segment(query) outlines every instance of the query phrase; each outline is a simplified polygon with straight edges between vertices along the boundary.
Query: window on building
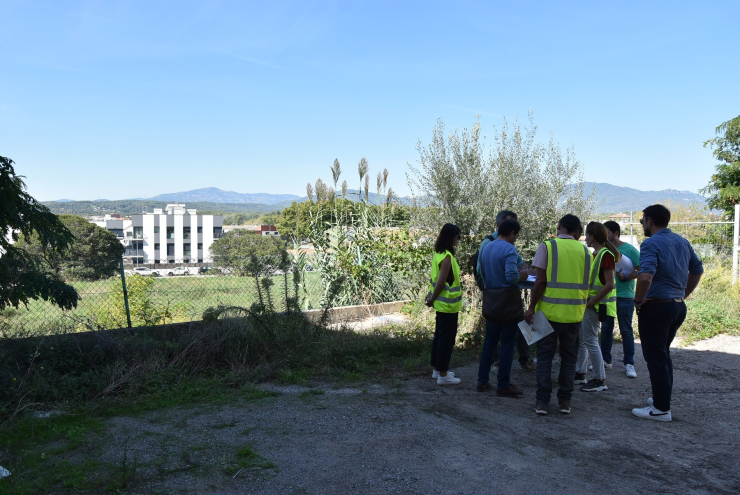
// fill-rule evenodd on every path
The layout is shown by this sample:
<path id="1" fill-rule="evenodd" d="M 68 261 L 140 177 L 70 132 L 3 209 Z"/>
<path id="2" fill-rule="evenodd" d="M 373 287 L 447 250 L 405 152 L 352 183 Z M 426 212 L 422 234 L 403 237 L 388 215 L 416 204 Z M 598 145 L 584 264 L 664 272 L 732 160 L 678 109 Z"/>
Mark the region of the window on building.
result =
<path id="1" fill-rule="evenodd" d="M 189 243 L 184 243 L 183 246 L 183 254 L 186 256 L 190 256 L 191 254 L 191 244 Z"/>
<path id="2" fill-rule="evenodd" d="M 183 230 L 183 238 L 186 239 L 190 239 L 191 235 L 191 231 L 190 227 L 184 227 Z"/>
<path id="3" fill-rule="evenodd" d="M 203 243 L 198 243 L 197 245 L 197 249 L 202 250 L 203 248 Z"/>
<path id="4" fill-rule="evenodd" d="M 138 238 L 139 239 L 143 238 L 143 227 L 134 227 L 133 230 L 134 238 Z"/>
<path id="5" fill-rule="evenodd" d="M 203 259 L 201 258 L 196 261 L 199 263 L 203 263 Z"/>
<path id="6" fill-rule="evenodd" d="M 175 248 L 174 244 L 168 244 L 167 247 L 167 256 L 174 256 L 175 254 Z"/>
<path id="7" fill-rule="evenodd" d="M 160 262 L 160 260 L 159 259 L 155 259 L 154 262 L 154 264 L 159 264 Z"/>
<path id="8" fill-rule="evenodd" d="M 173 239 L 175 238 L 175 234 L 174 227 L 167 227 L 167 238 L 169 239 Z"/>
<path id="9" fill-rule="evenodd" d="M 154 232 L 155 234 L 159 234 L 159 226 L 154 226 Z"/>
<path id="10" fill-rule="evenodd" d="M 213 231 L 214 238 L 220 238 L 222 235 L 222 228 L 220 227 L 215 227 L 214 226 Z"/>
<path id="11" fill-rule="evenodd" d="M 127 231 L 126 233 L 126 237 L 132 237 L 132 233 L 131 231 Z"/>
<path id="12" fill-rule="evenodd" d="M 155 243 L 154 245 L 154 249 L 157 250 L 161 249 L 160 248 L 160 244 L 159 243 Z"/>
<path id="13" fill-rule="evenodd" d="M 201 227 L 197 227 L 197 232 L 198 234 L 202 234 L 203 230 L 202 225 Z"/>

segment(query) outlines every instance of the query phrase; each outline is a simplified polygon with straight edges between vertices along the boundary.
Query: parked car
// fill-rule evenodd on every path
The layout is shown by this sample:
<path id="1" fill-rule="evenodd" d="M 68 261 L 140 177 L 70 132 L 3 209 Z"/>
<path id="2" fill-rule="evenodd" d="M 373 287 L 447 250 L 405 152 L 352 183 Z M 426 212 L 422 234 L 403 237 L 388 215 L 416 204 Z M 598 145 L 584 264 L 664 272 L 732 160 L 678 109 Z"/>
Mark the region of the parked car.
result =
<path id="1" fill-rule="evenodd" d="M 136 267 L 125 272 L 129 275 L 135 275 L 137 274 L 143 276 L 159 276 L 158 272 L 155 271 L 147 267 Z"/>
<path id="2" fill-rule="evenodd" d="M 174 267 L 176 268 L 169 269 L 165 272 L 168 276 L 185 275 L 191 275 L 190 270 L 186 267 Z"/>
<path id="3" fill-rule="evenodd" d="M 203 266 L 198 269 L 198 274 L 203 275 L 220 275 L 221 271 L 217 268 L 215 267 L 211 267 Z"/>

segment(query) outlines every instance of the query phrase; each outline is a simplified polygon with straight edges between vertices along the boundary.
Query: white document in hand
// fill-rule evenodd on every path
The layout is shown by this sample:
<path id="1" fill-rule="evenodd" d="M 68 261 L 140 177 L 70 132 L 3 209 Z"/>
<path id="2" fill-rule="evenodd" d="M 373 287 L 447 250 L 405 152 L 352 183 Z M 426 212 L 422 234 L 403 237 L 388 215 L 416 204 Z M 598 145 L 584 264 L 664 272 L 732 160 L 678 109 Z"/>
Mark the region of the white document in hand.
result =
<path id="1" fill-rule="evenodd" d="M 538 311 L 533 315 L 532 326 L 525 321 L 521 321 L 518 325 L 528 345 L 533 344 L 554 331 L 546 317 L 542 311 Z"/>

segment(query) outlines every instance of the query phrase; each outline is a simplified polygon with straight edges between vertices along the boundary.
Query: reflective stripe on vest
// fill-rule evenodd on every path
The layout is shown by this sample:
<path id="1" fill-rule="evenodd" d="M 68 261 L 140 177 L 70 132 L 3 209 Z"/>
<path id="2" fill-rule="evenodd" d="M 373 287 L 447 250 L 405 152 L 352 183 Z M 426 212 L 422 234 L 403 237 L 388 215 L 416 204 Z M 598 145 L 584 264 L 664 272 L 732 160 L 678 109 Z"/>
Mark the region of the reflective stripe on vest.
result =
<path id="1" fill-rule="evenodd" d="M 545 243 L 548 251 L 547 282 L 544 293 L 537 304 L 536 310 L 541 310 L 549 320 L 561 323 L 574 323 L 582 321 L 585 310 L 588 295 L 592 258 L 588 249 L 579 242 L 573 239 L 554 239 Z"/>
<path id="2" fill-rule="evenodd" d="M 433 303 L 434 310 L 445 313 L 452 313 L 459 312 L 462 308 L 462 299 L 460 277 L 460 268 L 454 256 L 448 250 L 443 253 L 434 253 L 430 278 L 430 284 L 431 288 L 429 294 L 431 296 L 440 281 L 438 280 L 439 274 L 439 264 L 449 255 L 451 259 L 451 268 L 453 276 L 453 283 L 450 285 L 443 281 L 443 289 Z"/>
<path id="3" fill-rule="evenodd" d="M 460 292 L 461 290 L 461 286 L 454 287 L 450 287 L 449 285 L 445 283 L 444 290 L 451 292 Z M 432 286 L 432 289 L 436 288 L 436 283 L 431 279 L 430 278 L 430 282 Z"/>
<path id="4" fill-rule="evenodd" d="M 598 253 L 592 268 L 591 279 L 591 283 L 589 287 L 589 296 L 593 297 L 597 295 L 604 286 L 600 281 L 598 274 L 600 269 L 603 256 L 607 253 L 614 256 L 605 246 Z M 607 296 L 594 306 L 594 310 L 598 311 L 601 304 L 606 304 L 608 316 L 616 317 L 617 313 L 616 303 L 617 299 L 616 284 L 615 287 Z"/>

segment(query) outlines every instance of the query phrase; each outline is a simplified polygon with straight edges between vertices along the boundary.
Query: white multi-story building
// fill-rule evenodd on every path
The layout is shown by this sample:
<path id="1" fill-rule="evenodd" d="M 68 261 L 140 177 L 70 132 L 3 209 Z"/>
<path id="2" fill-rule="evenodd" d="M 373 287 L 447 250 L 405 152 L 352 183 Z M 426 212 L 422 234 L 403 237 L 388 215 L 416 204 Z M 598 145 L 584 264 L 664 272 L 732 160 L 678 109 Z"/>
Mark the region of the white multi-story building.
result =
<path id="1" fill-rule="evenodd" d="M 212 262 L 210 248 L 214 241 L 223 236 L 223 215 L 197 215 L 195 209 L 186 209 L 184 204 L 168 204 L 165 209 L 154 209 L 154 213 L 133 214 L 130 219 L 107 218 L 94 222 L 117 235 L 125 247 L 124 257 L 135 263 L 157 264 L 164 263 L 204 263 Z"/>

